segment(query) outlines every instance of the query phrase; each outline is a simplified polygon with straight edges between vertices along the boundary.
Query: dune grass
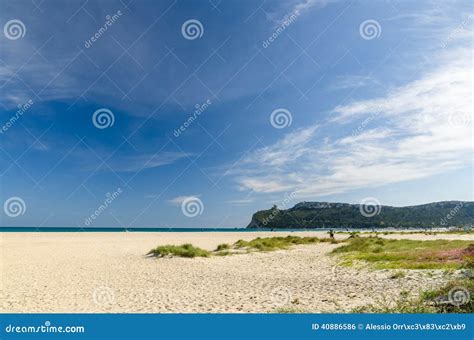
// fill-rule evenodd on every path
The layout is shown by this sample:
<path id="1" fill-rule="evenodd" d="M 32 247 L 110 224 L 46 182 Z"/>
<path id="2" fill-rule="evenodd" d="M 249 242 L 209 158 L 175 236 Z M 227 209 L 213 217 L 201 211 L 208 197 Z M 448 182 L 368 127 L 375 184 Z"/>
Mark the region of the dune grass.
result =
<path id="1" fill-rule="evenodd" d="M 194 246 L 190 244 L 177 245 L 169 245 L 159 246 L 151 250 L 147 255 L 152 255 L 158 257 L 172 256 L 179 257 L 186 257 L 190 258 L 197 257 L 208 257 L 212 255 L 224 256 L 256 251 L 272 251 L 285 249 L 289 249 L 291 246 L 312 244 L 320 242 L 327 242 L 336 243 L 341 242 L 330 238 L 305 237 L 291 236 L 287 236 L 285 237 L 271 237 L 261 238 L 259 237 L 250 241 L 239 240 L 232 245 L 228 244 L 219 244 L 214 251 L 208 251 Z"/>
<path id="2" fill-rule="evenodd" d="M 191 258 L 198 257 L 208 257 L 211 253 L 208 251 L 194 246 L 190 244 L 184 244 L 182 245 L 169 245 L 159 246 L 151 250 L 147 255 L 152 255 L 156 257 L 174 256 Z"/>
<path id="3" fill-rule="evenodd" d="M 337 243 L 337 241 L 333 239 L 327 238 L 307 237 L 288 236 L 284 237 L 271 237 L 261 238 L 259 237 L 250 241 L 239 240 L 234 243 L 234 248 L 240 249 L 241 248 L 245 248 L 249 250 L 266 251 L 272 251 L 276 250 L 287 249 L 295 245 L 303 245 L 312 244 L 320 242 L 328 242 Z"/>
<path id="4" fill-rule="evenodd" d="M 347 240 L 348 243 L 332 251 L 332 253 L 341 255 L 347 263 L 352 263 L 355 261 L 364 261 L 371 264 L 377 269 L 450 269 L 473 268 L 474 260 L 474 245 L 471 241 L 453 240 L 433 240 L 425 241 L 401 239 L 385 239 L 377 237 L 355 237 Z"/>
<path id="5" fill-rule="evenodd" d="M 216 249 L 215 251 L 223 251 L 231 248 L 232 247 L 228 244 L 224 243 L 223 244 L 219 244 Z"/>

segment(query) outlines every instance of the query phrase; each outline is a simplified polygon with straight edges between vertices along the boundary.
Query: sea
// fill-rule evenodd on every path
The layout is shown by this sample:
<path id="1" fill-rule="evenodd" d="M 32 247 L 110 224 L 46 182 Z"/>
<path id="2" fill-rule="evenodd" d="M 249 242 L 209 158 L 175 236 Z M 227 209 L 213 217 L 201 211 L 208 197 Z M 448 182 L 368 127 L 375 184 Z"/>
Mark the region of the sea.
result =
<path id="1" fill-rule="evenodd" d="M 336 231 L 374 231 L 377 229 L 359 229 L 337 228 L 322 228 L 300 229 L 296 229 L 276 228 L 272 229 L 268 228 L 224 228 L 174 228 L 152 227 L 135 227 L 131 228 L 117 227 L 33 227 L 27 226 L 23 227 L 19 226 L 13 227 L 0 227 L 0 233 L 3 232 L 265 232 L 276 231 L 290 232 L 313 231 L 327 231 L 331 230 Z M 384 229 L 384 231 L 389 231 L 388 229 Z"/>

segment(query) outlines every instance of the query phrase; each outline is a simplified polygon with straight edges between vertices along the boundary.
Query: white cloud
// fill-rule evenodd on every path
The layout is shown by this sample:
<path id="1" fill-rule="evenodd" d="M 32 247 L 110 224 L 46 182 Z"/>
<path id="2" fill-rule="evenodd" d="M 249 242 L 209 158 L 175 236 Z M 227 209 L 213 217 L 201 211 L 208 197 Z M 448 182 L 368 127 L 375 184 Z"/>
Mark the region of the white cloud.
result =
<path id="1" fill-rule="evenodd" d="M 333 111 L 333 117 L 323 126 L 314 126 L 290 133 L 272 145 L 258 149 L 243 161 L 237 177 L 240 188 L 265 193 L 289 191 L 298 191 L 298 197 L 314 197 L 346 192 L 353 189 L 374 187 L 392 183 L 422 178 L 472 165 L 472 130 L 473 112 L 472 82 L 474 78 L 470 49 L 458 49 L 442 58 L 437 68 L 417 79 L 390 91 L 385 96 L 338 106 Z M 357 134 L 351 133 L 322 141 L 328 128 L 344 131 L 357 131 Z M 368 116 L 374 118 L 369 123 L 357 129 Z"/>
<path id="2" fill-rule="evenodd" d="M 254 199 L 250 198 L 246 199 L 242 199 L 230 200 L 224 201 L 227 203 L 234 205 L 246 205 L 254 202 Z"/>
<path id="3" fill-rule="evenodd" d="M 322 8 L 326 6 L 329 2 L 333 2 L 336 0 L 298 0 L 288 5 L 290 6 L 285 6 L 284 15 L 283 17 L 280 11 L 267 13 L 267 18 L 272 21 L 273 21 L 278 25 L 282 24 L 290 15 L 294 14 L 301 15 L 315 8 Z"/>
<path id="4" fill-rule="evenodd" d="M 190 195 L 188 196 L 178 196 L 172 199 L 168 200 L 168 202 L 174 205 L 179 206 L 186 200 L 192 198 L 199 197 L 202 195 Z"/>

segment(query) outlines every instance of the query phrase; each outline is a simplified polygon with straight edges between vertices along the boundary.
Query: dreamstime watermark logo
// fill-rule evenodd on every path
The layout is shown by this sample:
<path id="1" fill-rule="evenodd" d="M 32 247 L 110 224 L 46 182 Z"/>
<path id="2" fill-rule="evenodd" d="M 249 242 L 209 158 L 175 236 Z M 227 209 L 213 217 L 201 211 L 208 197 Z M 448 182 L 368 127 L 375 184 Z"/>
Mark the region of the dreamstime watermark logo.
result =
<path id="1" fill-rule="evenodd" d="M 26 33 L 26 27 L 24 23 L 20 20 L 16 19 L 15 19 L 8 21 L 4 26 L 4 35 L 10 40 L 16 40 L 24 37 Z"/>
<path id="2" fill-rule="evenodd" d="M 456 204 L 456 205 L 445 217 L 441 218 L 440 223 L 442 226 L 446 226 L 450 220 L 456 216 L 462 208 L 464 204 L 462 203 L 464 202 L 460 202 Z"/>
<path id="3" fill-rule="evenodd" d="M 290 304 L 292 297 L 291 290 L 287 287 L 283 286 L 279 286 L 275 288 L 274 288 L 271 293 L 271 299 L 274 305 L 279 306 L 279 307 Z"/>
<path id="4" fill-rule="evenodd" d="M 197 104 L 195 105 L 195 109 L 192 115 L 188 117 L 184 123 L 177 129 L 175 129 L 173 135 L 177 138 L 203 113 L 212 103 L 210 99 L 207 100 L 207 101 L 202 104 Z"/>
<path id="5" fill-rule="evenodd" d="M 183 214 L 188 217 L 195 217 L 199 215 L 202 215 L 204 208 L 203 202 L 197 197 L 193 196 L 189 197 L 188 197 L 182 201 L 181 205 L 181 209 Z"/>
<path id="6" fill-rule="evenodd" d="M 449 115 L 448 120 L 450 125 L 454 127 L 461 126 L 468 126 L 473 124 L 473 115 L 466 112 L 454 112 Z"/>
<path id="7" fill-rule="evenodd" d="M 355 137 L 361 133 L 379 114 L 380 116 L 381 110 L 378 110 L 374 112 L 361 123 L 357 128 L 352 131 L 352 136 Z"/>
<path id="8" fill-rule="evenodd" d="M 278 108 L 273 111 L 270 116 L 270 122 L 273 127 L 277 129 L 282 129 L 291 126 L 292 122 L 292 115 L 290 111 L 284 108 Z"/>
<path id="9" fill-rule="evenodd" d="M 269 224 L 280 212 L 281 211 L 276 205 L 272 207 L 270 215 L 266 217 L 262 220 L 263 225 L 265 226 Z M 286 209 L 291 201 L 295 199 L 297 193 L 298 192 L 294 191 L 289 194 L 285 193 L 285 197 L 283 201 L 281 202 L 280 206 L 282 209 Z"/>
<path id="10" fill-rule="evenodd" d="M 181 32 L 184 38 L 188 40 L 194 40 L 202 37 L 204 32 L 204 28 L 202 24 L 199 20 L 193 19 L 189 19 L 191 20 L 188 20 L 183 23 L 181 28 Z"/>
<path id="11" fill-rule="evenodd" d="M 282 32 L 287 28 L 294 22 L 295 22 L 298 17 L 301 13 L 297 10 L 296 10 L 290 14 L 285 16 L 283 21 L 282 22 L 278 27 L 267 39 L 262 42 L 262 47 L 265 48 L 269 47 L 271 43 L 275 41 Z"/>
<path id="12" fill-rule="evenodd" d="M 44 324 L 34 325 L 36 324 L 23 325 L 19 326 L 10 324 L 4 328 L 6 333 L 27 334 L 33 334 L 37 333 L 41 334 L 44 333 L 48 334 L 55 333 L 85 333 L 85 326 L 60 326 L 52 325 L 50 321 L 45 321 Z"/>
<path id="13" fill-rule="evenodd" d="M 448 296 L 448 302 L 455 306 L 460 306 L 464 304 L 467 304 L 470 300 L 471 299 L 469 290 L 464 287 L 454 287 L 449 291 Z"/>
<path id="14" fill-rule="evenodd" d="M 104 129 L 113 126 L 115 121 L 115 117 L 112 111 L 106 108 L 102 108 L 95 111 L 92 118 L 92 121 L 95 127 L 99 129 Z"/>
<path id="15" fill-rule="evenodd" d="M 359 209 L 362 216 L 367 217 L 373 217 L 379 214 L 380 214 L 382 208 L 381 204 L 378 199 L 377 199 L 373 197 L 367 197 L 362 200 L 359 206 Z"/>
<path id="16" fill-rule="evenodd" d="M 103 211 L 109 207 L 120 195 L 123 192 L 121 188 L 117 188 L 117 190 L 112 193 L 107 193 L 104 202 L 94 211 L 95 212 L 85 219 L 84 224 L 88 227 L 92 222 L 94 220 L 101 215 Z"/>
<path id="17" fill-rule="evenodd" d="M 375 39 L 380 37 L 381 33 L 381 26 L 378 21 L 371 19 L 367 20 L 366 20 L 360 24 L 359 29 L 359 33 L 362 38 L 366 40 L 370 40 Z"/>
<path id="18" fill-rule="evenodd" d="M 108 29 L 110 27 L 123 15 L 121 11 L 119 9 L 115 14 L 106 16 L 106 21 L 103 25 L 103 26 L 99 28 L 95 34 L 90 37 L 90 39 L 86 40 L 85 40 L 84 44 L 85 48 L 89 48 L 93 45 L 92 44 L 99 40 L 101 37 Z"/>
<path id="19" fill-rule="evenodd" d="M 446 48 L 449 43 L 459 35 L 463 31 L 464 31 L 469 24 L 474 18 L 474 15 L 470 14 L 466 19 L 462 21 L 458 27 L 452 31 L 449 35 L 441 44 L 441 48 Z"/>
<path id="20" fill-rule="evenodd" d="M 16 197 L 11 197 L 7 199 L 4 203 L 4 211 L 6 215 L 13 218 L 22 215 L 24 215 L 26 211 L 26 204 L 24 200 L 22 198 L 15 196 Z"/>
<path id="21" fill-rule="evenodd" d="M 18 109 L 15 113 L 0 129 L 0 134 L 2 134 L 6 132 L 9 128 L 13 126 L 16 122 L 25 112 L 29 110 L 32 105 L 34 104 L 33 100 L 29 99 L 26 103 L 22 105 L 21 104 L 17 105 Z"/>
<path id="22" fill-rule="evenodd" d="M 109 287 L 105 286 L 101 286 L 94 288 L 92 296 L 93 300 L 96 305 L 101 306 L 111 305 L 115 303 L 115 295 L 114 290 Z"/>

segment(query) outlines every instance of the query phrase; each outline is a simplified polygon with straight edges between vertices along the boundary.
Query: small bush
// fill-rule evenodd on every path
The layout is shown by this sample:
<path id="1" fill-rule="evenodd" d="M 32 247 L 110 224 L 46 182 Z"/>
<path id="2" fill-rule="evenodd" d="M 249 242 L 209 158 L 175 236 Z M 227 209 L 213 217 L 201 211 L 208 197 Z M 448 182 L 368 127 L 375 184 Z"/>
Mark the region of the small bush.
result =
<path id="1" fill-rule="evenodd" d="M 395 279 L 404 278 L 406 276 L 405 272 L 401 271 L 396 271 L 398 272 L 395 272 L 390 275 L 390 279 Z"/>
<path id="2" fill-rule="evenodd" d="M 152 255 L 157 257 L 172 256 L 192 258 L 197 257 L 207 257 L 211 254 L 209 251 L 196 247 L 190 244 L 185 244 L 176 246 L 174 245 L 169 245 L 159 246 L 151 250 L 147 255 Z"/>
<path id="3" fill-rule="evenodd" d="M 220 251 L 230 249 L 230 245 L 228 244 L 222 243 L 224 244 L 219 244 L 216 249 L 215 251 Z"/>

